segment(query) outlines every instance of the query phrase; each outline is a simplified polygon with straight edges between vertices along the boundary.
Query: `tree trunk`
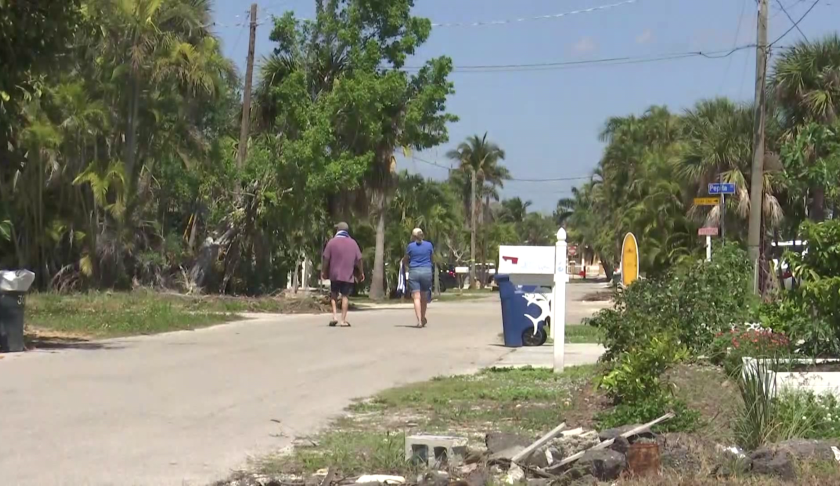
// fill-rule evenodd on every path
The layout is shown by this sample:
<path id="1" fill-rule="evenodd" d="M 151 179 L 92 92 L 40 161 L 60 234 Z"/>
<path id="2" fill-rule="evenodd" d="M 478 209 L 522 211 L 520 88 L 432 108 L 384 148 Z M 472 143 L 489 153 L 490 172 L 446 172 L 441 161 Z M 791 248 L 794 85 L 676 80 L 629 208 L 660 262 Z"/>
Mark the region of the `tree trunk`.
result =
<path id="1" fill-rule="evenodd" d="M 440 282 L 439 273 L 439 269 L 437 263 L 435 263 L 434 266 L 434 280 L 435 294 L 438 296 L 442 295 L 441 294 Z"/>
<path id="2" fill-rule="evenodd" d="M 137 141 L 137 118 L 139 110 L 139 85 L 135 73 L 131 73 L 129 82 L 130 96 L 129 100 L 126 139 L 125 174 L 128 180 L 129 187 L 134 190 L 134 174 L 136 157 Z M 129 197 L 133 194 L 129 193 Z"/>
<path id="3" fill-rule="evenodd" d="M 470 265 L 470 288 L 474 289 L 477 288 L 476 283 L 476 201 L 476 183 L 477 175 L 475 170 L 473 169 L 471 176 L 471 201 L 470 205 L 471 211 L 471 237 L 470 246 L 471 250 L 470 255 L 471 260 Z"/>
<path id="4" fill-rule="evenodd" d="M 374 265 L 370 291 L 370 296 L 372 300 L 378 301 L 385 299 L 385 292 L 384 285 L 385 281 L 384 276 L 385 225 L 386 199 L 384 191 L 376 196 L 377 223 L 375 241 L 375 252 Z"/>
<path id="5" fill-rule="evenodd" d="M 824 221 L 825 217 L 825 189 L 821 186 L 812 187 L 812 203 L 810 212 L 810 216 L 813 221 L 820 222 Z"/>

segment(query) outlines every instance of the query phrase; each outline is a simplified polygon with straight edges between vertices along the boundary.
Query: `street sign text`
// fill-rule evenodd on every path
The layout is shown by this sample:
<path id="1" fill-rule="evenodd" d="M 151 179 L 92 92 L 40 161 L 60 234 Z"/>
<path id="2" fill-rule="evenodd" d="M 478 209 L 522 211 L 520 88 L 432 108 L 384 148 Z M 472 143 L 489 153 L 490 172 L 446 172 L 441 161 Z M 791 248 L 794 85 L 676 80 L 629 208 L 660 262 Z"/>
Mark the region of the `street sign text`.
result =
<path id="1" fill-rule="evenodd" d="M 698 229 L 698 235 L 701 236 L 718 236 L 720 230 L 716 227 L 703 227 Z"/>
<path id="2" fill-rule="evenodd" d="M 694 206 L 715 206 L 720 204 L 720 199 L 715 197 L 703 197 L 699 198 L 694 198 Z"/>
<path id="3" fill-rule="evenodd" d="M 710 183 L 708 186 L 708 192 L 710 195 L 729 194 L 735 194 L 736 190 L 736 185 L 733 183 Z"/>

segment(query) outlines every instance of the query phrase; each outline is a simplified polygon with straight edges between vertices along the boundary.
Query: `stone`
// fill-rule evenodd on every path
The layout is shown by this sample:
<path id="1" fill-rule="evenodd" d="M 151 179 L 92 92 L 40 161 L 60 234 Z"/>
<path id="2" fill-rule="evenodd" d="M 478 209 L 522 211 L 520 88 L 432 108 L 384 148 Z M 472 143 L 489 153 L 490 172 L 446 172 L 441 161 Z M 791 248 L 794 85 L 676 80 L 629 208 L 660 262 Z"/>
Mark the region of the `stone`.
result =
<path id="1" fill-rule="evenodd" d="M 467 475 L 465 479 L 466 483 L 470 486 L 488 486 L 493 483 L 492 477 L 488 470 L 483 468 L 479 468 L 471 472 Z"/>
<path id="2" fill-rule="evenodd" d="M 513 445 L 513 446 L 500 450 L 491 454 L 488 459 L 491 462 L 510 462 L 512 458 L 524 450 L 526 446 Z"/>
<path id="3" fill-rule="evenodd" d="M 485 443 L 487 447 L 487 451 L 491 455 L 517 447 L 521 447 L 521 450 L 533 443 L 534 439 L 524 436 L 516 434 L 497 432 L 492 432 L 485 435 Z"/>
<path id="4" fill-rule="evenodd" d="M 643 424 L 633 424 L 611 429 L 607 429 L 599 432 L 599 437 L 600 441 L 604 441 L 617 438 L 623 434 L 642 425 Z M 629 442 L 632 443 L 639 438 L 654 439 L 656 438 L 655 434 L 649 431 L 643 431 L 628 438 Z"/>
<path id="5" fill-rule="evenodd" d="M 487 456 L 486 451 L 480 451 L 470 448 L 466 452 L 464 459 L 464 464 L 477 464 L 481 462 L 485 461 Z"/>
<path id="6" fill-rule="evenodd" d="M 629 449 L 630 445 L 629 440 L 623 437 L 618 436 L 613 444 L 608 448 L 620 453 L 626 455 Z"/>
<path id="7" fill-rule="evenodd" d="M 450 475 L 443 471 L 432 471 L 418 477 L 417 485 L 428 486 L 448 486 L 450 482 Z"/>
<path id="8" fill-rule="evenodd" d="M 813 462 L 829 462 L 836 459 L 832 448 L 833 444 L 826 441 L 801 439 L 792 439 L 770 446 L 778 450 L 783 450 L 787 452 L 798 461 Z"/>
<path id="9" fill-rule="evenodd" d="M 600 442 L 598 434 L 593 432 L 577 436 L 563 437 L 556 439 L 552 442 L 552 446 L 557 450 L 557 453 L 552 449 L 553 458 L 557 461 L 581 451 L 586 450 L 596 445 Z"/>
<path id="10" fill-rule="evenodd" d="M 511 485 L 517 484 L 521 482 L 525 479 L 525 474 L 523 470 L 517 464 L 512 464 L 504 480 L 505 483 Z"/>
<path id="11" fill-rule="evenodd" d="M 577 461 L 576 468 L 587 470 L 593 476 L 602 481 L 611 481 L 618 478 L 627 465 L 626 458 L 623 454 L 609 449 L 602 450 L 592 450 L 588 451 Z"/>
<path id="12" fill-rule="evenodd" d="M 776 476 L 788 481 L 794 481 L 796 476 L 793 460 L 790 454 L 783 450 L 774 450 L 770 448 L 761 448 L 753 453 L 750 457 L 751 463 L 751 471 L 755 474 L 771 476 Z"/>
<path id="13" fill-rule="evenodd" d="M 550 480 L 542 478 L 531 478 L 527 480 L 527 486 L 550 486 L 551 482 Z"/>

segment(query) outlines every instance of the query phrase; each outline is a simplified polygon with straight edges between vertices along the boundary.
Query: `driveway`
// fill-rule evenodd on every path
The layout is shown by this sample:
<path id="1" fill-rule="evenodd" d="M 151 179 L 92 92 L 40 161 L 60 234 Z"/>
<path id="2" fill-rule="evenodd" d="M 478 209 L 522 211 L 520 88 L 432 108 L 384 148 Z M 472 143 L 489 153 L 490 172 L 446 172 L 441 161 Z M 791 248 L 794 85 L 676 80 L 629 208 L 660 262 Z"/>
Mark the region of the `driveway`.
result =
<path id="1" fill-rule="evenodd" d="M 510 350 L 498 345 L 501 328 L 498 302 L 495 296 L 482 301 L 432 304 L 428 329 L 414 330 L 411 310 L 378 310 L 353 313 L 351 329 L 328 328 L 326 316 L 273 316 L 191 332 L 105 341 L 83 348 L 33 352 L 0 358 L 0 483 L 10 485 L 155 485 L 204 485 L 244 465 L 249 456 L 263 454 L 289 444 L 294 437 L 312 433 L 341 411 L 350 401 L 396 385 L 428 379 L 437 375 L 470 372 L 495 363 Z"/>

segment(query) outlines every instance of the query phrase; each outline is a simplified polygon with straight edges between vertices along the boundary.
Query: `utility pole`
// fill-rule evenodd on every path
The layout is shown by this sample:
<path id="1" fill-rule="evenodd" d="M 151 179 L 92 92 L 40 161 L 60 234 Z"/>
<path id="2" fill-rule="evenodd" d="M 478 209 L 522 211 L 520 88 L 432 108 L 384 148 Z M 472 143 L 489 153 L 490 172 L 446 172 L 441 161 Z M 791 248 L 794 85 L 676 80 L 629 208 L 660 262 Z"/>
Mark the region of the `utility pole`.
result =
<path id="1" fill-rule="evenodd" d="M 750 260 L 754 264 L 753 279 L 753 289 L 756 294 L 759 290 L 759 264 L 762 220 L 765 140 L 765 129 L 766 77 L 768 54 L 767 26 L 768 28 L 768 0 L 758 0 L 756 60 L 755 109 L 753 156 L 751 171 L 750 206 L 748 233 L 748 252 Z"/>
<path id="2" fill-rule="evenodd" d="M 237 167 L 241 168 L 244 164 L 247 154 L 247 145 L 249 136 L 250 122 L 250 111 L 254 61 L 255 51 L 255 41 L 257 22 L 257 3 L 251 4 L 250 15 L 250 34 L 244 90 L 240 137 L 237 158 Z"/>

